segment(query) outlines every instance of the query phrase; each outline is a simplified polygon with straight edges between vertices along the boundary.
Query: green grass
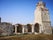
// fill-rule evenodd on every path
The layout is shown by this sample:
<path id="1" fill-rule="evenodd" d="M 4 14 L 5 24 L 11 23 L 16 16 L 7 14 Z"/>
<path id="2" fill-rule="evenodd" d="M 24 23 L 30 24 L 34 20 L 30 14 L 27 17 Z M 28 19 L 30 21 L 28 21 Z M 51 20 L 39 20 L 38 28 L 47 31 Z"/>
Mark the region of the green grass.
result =
<path id="1" fill-rule="evenodd" d="M 29 34 L 27 35 L 18 35 L 10 36 L 0 37 L 0 40 L 53 40 L 53 35 L 47 35 L 39 34 L 37 35 L 33 34 Z"/>

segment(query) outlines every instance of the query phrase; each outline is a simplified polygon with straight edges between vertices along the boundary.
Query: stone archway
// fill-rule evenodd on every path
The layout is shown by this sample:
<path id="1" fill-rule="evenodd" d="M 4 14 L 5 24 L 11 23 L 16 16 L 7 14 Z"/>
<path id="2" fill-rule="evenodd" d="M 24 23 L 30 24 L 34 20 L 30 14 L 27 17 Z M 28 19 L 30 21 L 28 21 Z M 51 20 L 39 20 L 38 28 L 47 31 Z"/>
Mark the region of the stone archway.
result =
<path id="1" fill-rule="evenodd" d="M 20 24 L 18 24 L 17 29 L 17 33 L 22 33 L 22 25 Z"/>
<path id="2" fill-rule="evenodd" d="M 31 24 L 27 24 L 28 32 L 32 32 L 32 25 Z"/>
<path id="3" fill-rule="evenodd" d="M 34 31 L 38 33 L 39 33 L 39 24 L 37 22 L 34 26 Z"/>

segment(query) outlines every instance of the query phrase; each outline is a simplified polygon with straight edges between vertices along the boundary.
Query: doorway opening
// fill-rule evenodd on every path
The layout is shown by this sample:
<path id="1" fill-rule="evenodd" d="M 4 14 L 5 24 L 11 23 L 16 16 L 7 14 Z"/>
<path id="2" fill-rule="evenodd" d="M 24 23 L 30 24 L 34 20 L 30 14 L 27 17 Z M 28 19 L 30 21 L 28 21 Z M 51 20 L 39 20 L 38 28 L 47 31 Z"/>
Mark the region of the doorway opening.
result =
<path id="1" fill-rule="evenodd" d="M 39 33 L 39 24 L 37 22 L 34 26 L 34 31 L 38 33 Z"/>

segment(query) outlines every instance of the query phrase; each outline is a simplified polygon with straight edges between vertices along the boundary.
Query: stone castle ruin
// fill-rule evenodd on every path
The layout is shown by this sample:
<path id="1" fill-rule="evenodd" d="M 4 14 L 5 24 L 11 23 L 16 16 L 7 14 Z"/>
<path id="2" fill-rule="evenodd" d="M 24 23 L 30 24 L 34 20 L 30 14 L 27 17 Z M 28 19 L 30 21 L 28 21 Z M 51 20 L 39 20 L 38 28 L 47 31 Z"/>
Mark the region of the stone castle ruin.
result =
<path id="1" fill-rule="evenodd" d="M 6 35 L 15 34 L 19 34 L 23 33 L 24 35 L 24 33 L 33 34 L 31 33 L 38 34 L 42 34 L 40 33 L 45 34 L 52 34 L 51 22 L 50 19 L 49 15 L 49 11 L 46 7 L 46 4 L 44 2 L 40 1 L 36 4 L 36 8 L 34 12 L 34 23 L 25 25 L 21 24 L 17 24 L 13 25 L 10 23 L 5 22 L 1 22 L 1 17 L 0 20 L 0 35 Z"/>

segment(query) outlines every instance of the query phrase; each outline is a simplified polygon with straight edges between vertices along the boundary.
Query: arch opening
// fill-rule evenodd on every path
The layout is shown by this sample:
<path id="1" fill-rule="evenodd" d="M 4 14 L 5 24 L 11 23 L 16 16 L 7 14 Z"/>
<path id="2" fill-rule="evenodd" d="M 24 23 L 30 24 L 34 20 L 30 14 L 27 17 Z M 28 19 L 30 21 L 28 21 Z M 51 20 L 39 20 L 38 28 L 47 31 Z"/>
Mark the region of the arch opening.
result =
<path id="1" fill-rule="evenodd" d="M 31 24 L 27 24 L 28 32 L 32 32 L 32 25 Z"/>
<path id="2" fill-rule="evenodd" d="M 18 33 L 22 33 L 22 25 L 18 25 L 17 27 L 17 31 Z"/>
<path id="3" fill-rule="evenodd" d="M 38 33 L 39 33 L 39 24 L 37 22 L 34 26 L 34 31 Z"/>

